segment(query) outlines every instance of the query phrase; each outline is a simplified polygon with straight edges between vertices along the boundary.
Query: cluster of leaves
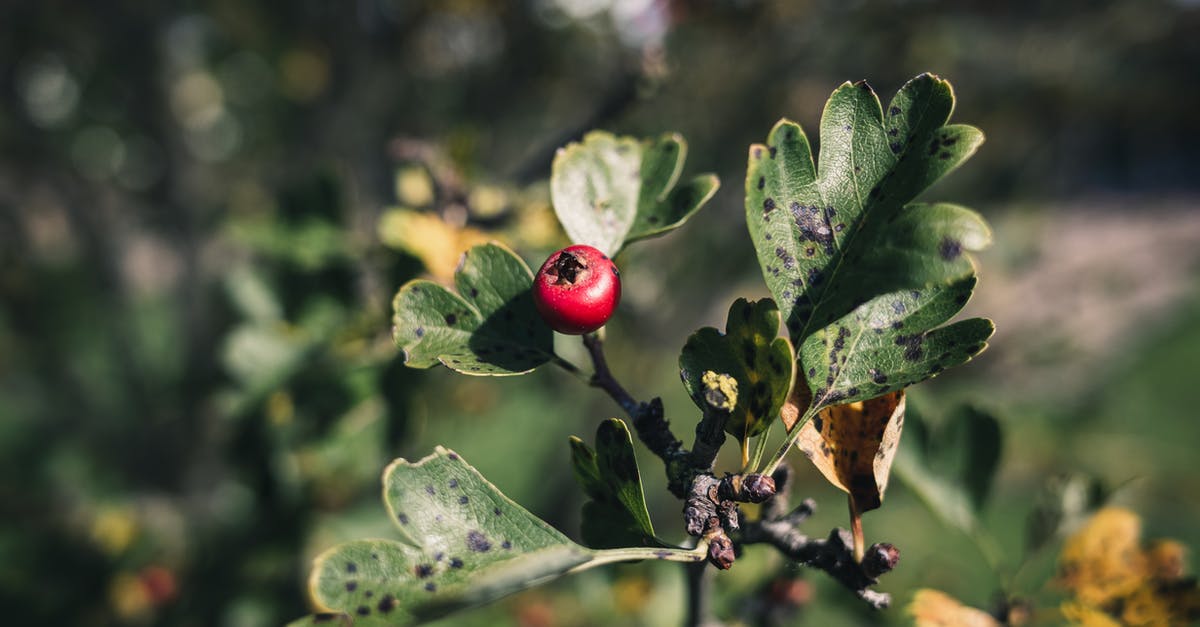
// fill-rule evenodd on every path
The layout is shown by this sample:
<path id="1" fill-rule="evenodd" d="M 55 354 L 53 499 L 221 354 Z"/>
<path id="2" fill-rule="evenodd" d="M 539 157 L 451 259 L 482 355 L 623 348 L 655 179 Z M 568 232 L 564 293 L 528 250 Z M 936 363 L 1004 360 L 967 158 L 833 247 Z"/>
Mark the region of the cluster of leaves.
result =
<path id="1" fill-rule="evenodd" d="M 834 484 L 850 493 L 858 551 L 864 547 L 857 513 L 880 506 L 903 421 L 905 388 L 978 355 L 992 331 L 990 320 L 974 319 L 943 325 L 964 306 L 976 282 L 969 254 L 990 242 L 988 227 L 976 213 L 957 205 L 913 203 L 915 196 L 973 154 L 983 137 L 974 127 L 947 124 L 954 103 L 949 83 L 925 74 L 907 83 L 885 109 L 867 83 L 845 84 L 832 94 L 821 122 L 821 156 L 815 161 L 804 131 L 787 119 L 775 125 L 765 145 L 751 145 L 746 182 L 746 219 L 772 299 L 734 302 L 724 332 L 703 328 L 688 339 L 680 357 L 681 379 L 706 418 L 718 407 L 721 427 L 741 442 L 743 469 L 770 475 L 797 443 Z M 501 495 L 458 456 L 443 449 L 415 465 L 400 459 L 385 474 L 385 500 L 403 541 L 363 541 L 336 546 L 318 559 L 311 585 L 316 604 L 333 615 L 309 617 L 298 624 L 340 617 L 405 624 L 485 601 L 564 573 L 614 561 L 637 559 L 700 560 L 705 548 L 664 548 L 648 516 L 627 424 L 616 418 L 600 424 L 595 450 L 576 438 L 571 441 L 575 475 L 587 495 L 584 536 L 591 549 L 576 545 Z M 520 256 L 497 243 L 472 246 L 454 271 L 454 291 L 426 279 L 406 283 L 394 298 L 394 337 L 408 366 L 423 368 L 438 364 L 468 375 L 518 375 L 550 362 L 576 372 L 580 369 L 554 353 L 552 332 L 536 315 L 529 291 L 533 275 Z M 569 238 L 616 256 L 628 243 L 677 228 L 711 197 L 718 186 L 715 177 L 704 174 L 678 186 L 687 145 L 675 134 L 643 141 L 594 132 L 557 153 L 551 179 L 552 205 Z M 761 457 L 777 415 L 789 431 L 777 453 L 765 464 Z M 630 399 L 617 399 L 632 416 L 638 406 Z"/>

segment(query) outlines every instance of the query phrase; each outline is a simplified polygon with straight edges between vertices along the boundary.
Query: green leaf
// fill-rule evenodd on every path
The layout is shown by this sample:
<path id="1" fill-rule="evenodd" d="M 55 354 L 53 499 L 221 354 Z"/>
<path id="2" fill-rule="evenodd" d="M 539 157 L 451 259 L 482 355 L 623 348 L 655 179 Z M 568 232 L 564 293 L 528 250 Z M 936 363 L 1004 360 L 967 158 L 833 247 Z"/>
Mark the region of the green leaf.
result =
<path id="1" fill-rule="evenodd" d="M 971 210 L 948 204 L 909 204 L 927 187 L 968 158 L 984 139 L 980 131 L 970 126 L 946 125 L 955 102 L 949 83 L 926 73 L 906 83 L 885 111 L 867 83 L 844 84 L 829 98 L 821 122 L 821 155 L 815 167 L 809 141 L 797 123 L 782 119 L 771 132 L 766 145 L 751 145 L 746 183 L 746 220 L 770 291 L 778 302 L 793 343 L 801 345 L 810 335 L 880 294 L 947 283 L 974 274 L 967 252 L 981 249 L 991 241 L 987 224 Z"/>
<path id="2" fill-rule="evenodd" d="M 973 275 L 949 285 L 897 292 L 876 297 L 810 337 L 801 347 L 800 360 L 813 395 L 812 408 L 819 408 L 873 398 L 934 377 L 944 369 L 964 363 L 986 348 L 986 341 L 995 330 L 991 320 L 974 318 L 935 328 L 956 314 L 968 300 L 976 281 Z"/>
<path id="3" fill-rule="evenodd" d="M 470 606 L 485 603 L 572 572 L 618 561 L 653 559 L 694 562 L 703 560 L 705 546 L 693 551 L 675 549 L 631 548 L 597 551 L 580 546 L 503 495 L 456 453 L 440 447 L 431 455 L 415 463 L 399 458 L 384 473 L 384 499 L 389 515 L 400 530 L 401 540 L 369 539 L 352 541 L 332 548 L 316 558 L 309 584 L 313 603 L 321 614 L 301 619 L 292 625 L 309 625 L 352 617 L 354 625 L 409 625 L 430 620 Z"/>
<path id="4" fill-rule="evenodd" d="M 786 399 L 793 379 L 794 361 L 793 349 L 786 338 L 778 337 L 781 313 L 771 298 L 752 302 L 739 298 L 731 305 L 724 334 L 712 327 L 702 328 L 690 336 L 682 350 L 679 360 L 681 378 L 693 401 L 703 410 L 707 407 L 703 374 L 708 371 L 730 375 L 737 381 L 737 403 L 725 425 L 726 431 L 740 439 L 758 435 L 771 423 Z"/>
<path id="5" fill-rule="evenodd" d="M 602 422 L 597 430 L 595 451 L 578 438 L 571 436 L 572 460 L 576 478 L 591 500 L 583 506 L 582 536 L 585 542 L 595 548 L 610 548 L 633 545 L 656 545 L 654 529 L 648 512 L 629 430 L 622 420 L 613 418 Z"/>
<path id="6" fill-rule="evenodd" d="M 426 369 L 439 362 L 460 373 L 472 375 L 513 375 L 525 373 L 553 358 L 553 333 L 535 310 L 530 291 L 533 275 L 528 266 L 513 252 L 496 242 L 473 247 L 465 253 L 455 276 L 457 294 L 429 280 L 413 280 L 401 287 L 394 299 L 393 334 L 395 342 L 404 352 L 406 366 Z"/>
<path id="7" fill-rule="evenodd" d="M 1032 554 L 1054 539 L 1065 535 L 1066 531 L 1078 527 L 1096 510 L 1103 506 L 1111 497 L 1113 490 L 1098 478 L 1080 473 L 1053 475 L 1047 479 L 1034 498 L 1034 506 L 1029 514 L 1026 522 L 1025 549 L 1028 554 Z"/>
<path id="8" fill-rule="evenodd" d="M 640 141 L 631 137 L 619 137 L 603 131 L 593 131 L 585 136 L 582 143 L 573 143 L 560 150 L 554 160 L 551 181 L 552 201 L 557 215 L 572 242 L 591 245 L 612 257 L 628 242 L 661 234 L 679 227 L 715 193 L 720 184 L 714 174 L 701 175 L 676 188 L 687 152 L 686 142 L 678 134 L 667 134 L 656 139 Z"/>
<path id="9" fill-rule="evenodd" d="M 948 440 L 960 455 L 963 464 L 961 474 L 964 487 L 976 511 L 983 511 L 990 494 L 994 478 L 998 468 L 1003 448 L 1003 434 L 999 421 L 991 414 L 973 406 L 964 406 L 957 412 L 948 426 L 950 433 Z"/>

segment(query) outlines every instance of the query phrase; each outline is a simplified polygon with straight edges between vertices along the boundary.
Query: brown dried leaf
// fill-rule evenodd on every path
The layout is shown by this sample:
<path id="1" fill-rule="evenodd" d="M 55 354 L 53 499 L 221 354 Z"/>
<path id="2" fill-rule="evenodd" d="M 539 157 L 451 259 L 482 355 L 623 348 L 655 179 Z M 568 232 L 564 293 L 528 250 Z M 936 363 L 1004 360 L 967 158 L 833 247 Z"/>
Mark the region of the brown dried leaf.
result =
<path id="1" fill-rule="evenodd" d="M 892 464 L 902 430 L 905 405 L 904 391 L 900 390 L 876 398 L 825 409 L 804 426 L 796 445 L 833 485 L 848 493 L 857 512 L 862 513 L 879 507 L 886 489 Z"/>

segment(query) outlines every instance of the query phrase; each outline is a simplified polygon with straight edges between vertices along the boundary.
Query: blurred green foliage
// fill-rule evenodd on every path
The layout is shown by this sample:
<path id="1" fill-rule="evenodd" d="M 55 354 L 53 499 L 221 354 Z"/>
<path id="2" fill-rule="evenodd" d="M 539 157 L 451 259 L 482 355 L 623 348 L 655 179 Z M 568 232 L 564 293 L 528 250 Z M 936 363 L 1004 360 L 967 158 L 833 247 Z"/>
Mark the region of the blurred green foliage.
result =
<path id="1" fill-rule="evenodd" d="M 1194 212 L 1200 147 L 1200 83 L 1188 79 L 1200 65 L 1200 8 L 1190 0 L 1087 2 L 548 0 L 366 0 L 350 3 L 209 0 L 180 5 L 119 0 L 102 3 L 51 1 L 0 5 L 0 599 L 10 624 L 276 625 L 305 612 L 304 581 L 312 555 L 338 541 L 388 533 L 378 512 L 379 472 L 393 456 L 422 457 L 438 442 L 454 446 L 507 494 L 576 538 L 582 496 L 570 479 L 568 435 L 588 434 L 617 408 L 557 372 L 500 382 L 400 367 L 388 337 L 388 303 L 397 285 L 423 272 L 417 256 L 383 246 L 376 228 L 386 208 L 397 204 L 496 235 L 534 264 L 564 236 L 544 227 L 553 150 L 594 127 L 643 136 L 677 130 L 689 139 L 689 171 L 716 171 L 724 183 L 712 205 L 677 234 L 622 256 L 626 300 L 610 329 L 611 361 L 638 396 L 661 394 L 679 433 L 689 430 L 695 413 L 675 373 L 678 351 L 694 328 L 719 322 L 734 295 L 765 295 L 742 219 L 745 148 L 784 114 L 813 130 L 828 92 L 845 79 L 869 78 L 884 93 L 927 69 L 955 80 L 960 118 L 981 126 L 990 139 L 976 159 L 937 192 L 997 215 L 1031 213 L 1052 222 L 1059 202 L 1086 205 L 1097 194 L 1111 194 L 1132 225 L 1187 215 L 1154 213 L 1155 201 L 1169 192 Z M 1053 472 L 1085 470 L 1123 488 L 1151 531 L 1199 546 L 1200 493 L 1193 462 L 1198 431 L 1189 383 L 1200 349 L 1195 298 L 1172 315 L 1144 317 L 1095 361 L 1076 359 L 1071 343 L 1035 345 L 1050 377 L 1079 371 L 1086 383 L 1027 395 L 1011 381 L 1026 363 L 1002 360 L 1022 338 L 998 336 L 995 361 L 940 380 L 920 397 L 927 407 L 963 396 L 997 411 L 1007 448 L 984 522 L 1016 554 L 1034 490 Z M 678 624 L 682 583 L 677 567 L 660 563 L 592 572 L 453 620 L 453 624 Z M 866 532 L 902 546 L 906 558 L 885 585 L 902 604 L 916 585 L 940 587 L 983 607 L 1001 584 L 965 538 L 949 533 L 898 485 Z M 772 580 L 802 575 L 753 550 L 719 581 L 718 614 L 755 623 L 792 615 L 765 601 L 781 594 Z M 899 612 L 865 618 L 855 600 L 818 576 L 800 620 L 819 625 L 903 619 Z M 1022 229 L 999 230 L 997 252 L 983 261 L 983 281 L 1039 264 Z M 646 491 L 660 534 L 669 538 L 679 510 L 658 472 L 645 471 Z M 843 524 L 839 496 L 805 467 L 800 486 L 827 506 L 811 523 L 815 531 Z M 394 175 L 414 165 L 429 174 L 431 190 Z M 1038 568 L 1018 572 L 1016 589 L 1038 591 Z M 1195 266 L 1172 280 L 1195 295 Z M 1158 286 L 1169 275 L 1152 270 L 1136 278 Z M 1108 281 L 1114 301 L 1128 288 Z"/>

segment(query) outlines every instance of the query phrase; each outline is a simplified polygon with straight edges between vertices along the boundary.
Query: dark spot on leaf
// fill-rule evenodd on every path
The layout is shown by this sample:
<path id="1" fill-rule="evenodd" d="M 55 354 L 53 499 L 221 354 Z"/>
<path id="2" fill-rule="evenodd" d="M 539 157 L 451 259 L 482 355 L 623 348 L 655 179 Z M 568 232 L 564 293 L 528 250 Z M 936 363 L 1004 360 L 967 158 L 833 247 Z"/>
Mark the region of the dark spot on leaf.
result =
<path id="1" fill-rule="evenodd" d="M 456 557 L 450 559 L 449 564 L 450 568 L 457 569 L 462 568 L 464 564 L 462 560 Z"/>
<path id="2" fill-rule="evenodd" d="M 332 613 L 321 613 L 313 615 L 313 623 L 322 623 L 331 621 L 339 618 L 342 616 L 340 614 Z"/>
<path id="3" fill-rule="evenodd" d="M 882 373 L 877 369 L 871 368 L 868 372 L 869 376 L 871 377 L 873 382 L 880 385 L 886 384 L 887 380 L 887 376 Z"/>
<path id="4" fill-rule="evenodd" d="M 346 572 L 351 574 L 357 572 L 357 565 L 351 561 L 346 564 Z"/>
<path id="5" fill-rule="evenodd" d="M 815 368 L 810 368 L 807 373 L 809 378 L 815 377 L 816 373 L 816 372 Z"/>
<path id="6" fill-rule="evenodd" d="M 449 459 L 453 461 L 457 461 L 460 457 L 455 453 L 450 453 L 448 456 Z"/>
<path id="7" fill-rule="evenodd" d="M 769 154 L 770 158 L 775 159 L 777 150 L 775 146 L 771 146 L 770 148 L 769 146 Z"/>
<path id="8" fill-rule="evenodd" d="M 776 256 L 781 260 L 785 269 L 792 269 L 795 265 L 795 258 L 782 247 L 777 247 L 775 251 Z"/>
<path id="9" fill-rule="evenodd" d="M 464 495 L 458 498 L 458 503 L 462 505 L 466 505 L 469 501 L 469 500 L 468 496 Z"/>
<path id="10" fill-rule="evenodd" d="M 502 515 L 502 511 L 498 508 L 493 508 L 493 512 L 495 516 L 500 516 Z"/>
<path id="11" fill-rule="evenodd" d="M 357 581 L 349 581 L 345 583 L 345 588 L 347 592 L 354 592 L 357 588 Z"/>
<path id="12" fill-rule="evenodd" d="M 889 113 L 892 115 L 897 115 L 901 113 L 902 112 L 900 108 L 893 106 L 889 109 Z"/>
<path id="13" fill-rule="evenodd" d="M 769 241 L 773 239 L 773 237 L 771 233 L 765 233 L 764 236 L 765 239 Z"/>
<path id="14" fill-rule="evenodd" d="M 768 213 L 776 208 L 775 202 L 773 198 L 768 198 L 764 200 L 763 205 L 764 212 Z"/>
<path id="15" fill-rule="evenodd" d="M 402 525 L 406 525 L 410 522 L 408 516 L 404 513 L 399 513 L 397 518 Z"/>
<path id="16" fill-rule="evenodd" d="M 939 364 L 935 364 L 929 368 L 929 375 L 935 375 L 941 372 L 945 368 Z"/>
<path id="17" fill-rule="evenodd" d="M 760 176 L 757 183 L 757 189 L 761 190 L 764 189 L 765 183 L 765 177 Z"/>
<path id="18" fill-rule="evenodd" d="M 814 426 L 819 433 L 823 432 L 824 428 L 824 422 L 823 418 L 819 415 L 813 418 Z"/>
<path id="19" fill-rule="evenodd" d="M 761 147 L 756 147 L 754 150 L 754 157 L 757 159 L 761 159 L 762 155 L 762 151 Z"/>
<path id="20" fill-rule="evenodd" d="M 471 287 L 469 293 L 470 297 L 473 299 L 477 297 L 479 293 L 477 288 Z"/>
<path id="21" fill-rule="evenodd" d="M 432 496 L 436 494 L 436 492 L 433 486 L 431 485 L 426 485 L 424 489 L 424 490 L 427 494 Z"/>
<path id="22" fill-rule="evenodd" d="M 899 142 L 892 142 L 889 147 L 893 153 L 897 153 L 901 152 L 903 145 Z"/>
<path id="23" fill-rule="evenodd" d="M 512 548 L 512 544 L 510 541 L 506 540 L 501 543 L 501 548 L 507 550 Z"/>
<path id="24" fill-rule="evenodd" d="M 459 484 L 457 479 L 451 479 L 448 483 L 448 487 L 452 489 L 457 488 L 458 488 Z"/>
<path id="25" fill-rule="evenodd" d="M 395 597 L 390 594 L 386 594 L 379 602 L 377 606 L 378 611 L 385 614 L 390 612 L 396 607 L 397 603 Z"/>
<path id="26" fill-rule="evenodd" d="M 813 247 L 807 247 L 805 250 L 805 256 L 810 257 L 814 256 L 815 254 L 815 248 Z"/>
<path id="27" fill-rule="evenodd" d="M 423 327 L 418 327 L 414 330 L 414 334 L 415 334 L 417 338 L 422 338 L 425 333 L 425 331 Z"/>
<path id="28" fill-rule="evenodd" d="M 361 616 L 368 616 L 370 613 L 370 608 L 364 605 L 357 608 L 356 613 Z"/>
<path id="29" fill-rule="evenodd" d="M 891 324 L 891 328 L 897 330 L 901 329 L 904 325 L 902 321 L 897 320 L 892 323 Z"/>
<path id="30" fill-rule="evenodd" d="M 474 552 L 485 552 L 489 551 L 491 547 L 490 543 L 487 539 L 480 531 L 469 531 L 466 537 L 466 543 L 468 548 Z"/>
<path id="31" fill-rule="evenodd" d="M 444 316 L 444 319 L 447 325 L 454 325 L 457 320 L 457 316 L 453 313 L 449 313 Z"/>
<path id="32" fill-rule="evenodd" d="M 948 237 L 944 237 L 939 245 L 939 253 L 944 260 L 948 261 L 952 261 L 958 258 L 962 253 L 962 245 L 958 240 Z"/>
<path id="33" fill-rule="evenodd" d="M 809 285 L 814 286 L 818 285 L 822 282 L 823 278 L 822 274 L 820 270 L 816 268 L 810 268 L 807 274 L 807 280 Z"/>
<path id="34" fill-rule="evenodd" d="M 899 130 L 895 128 L 893 128 L 889 130 L 887 134 L 892 137 L 894 137 L 898 136 L 899 132 Z"/>
<path id="35" fill-rule="evenodd" d="M 424 589 L 429 592 L 435 592 L 437 588 L 436 584 L 432 582 L 428 582 L 424 585 Z"/>
<path id="36" fill-rule="evenodd" d="M 855 396 L 859 393 L 859 389 L 856 387 L 850 387 L 846 392 L 848 396 Z"/>
<path id="37" fill-rule="evenodd" d="M 420 564 L 414 567 L 414 572 L 418 578 L 425 578 L 433 574 L 433 566 L 429 564 Z"/>
<path id="38" fill-rule="evenodd" d="M 939 156 L 939 158 L 943 160 L 947 160 L 951 158 L 951 153 L 947 151 L 943 151 Z"/>
<path id="39" fill-rule="evenodd" d="M 782 299 L 786 301 L 791 300 L 793 296 L 792 292 L 789 290 L 784 290 L 782 294 Z"/>
<path id="40" fill-rule="evenodd" d="M 897 300 L 892 302 L 892 307 L 893 311 L 897 314 L 904 314 L 907 310 L 906 305 L 903 301 Z"/>

